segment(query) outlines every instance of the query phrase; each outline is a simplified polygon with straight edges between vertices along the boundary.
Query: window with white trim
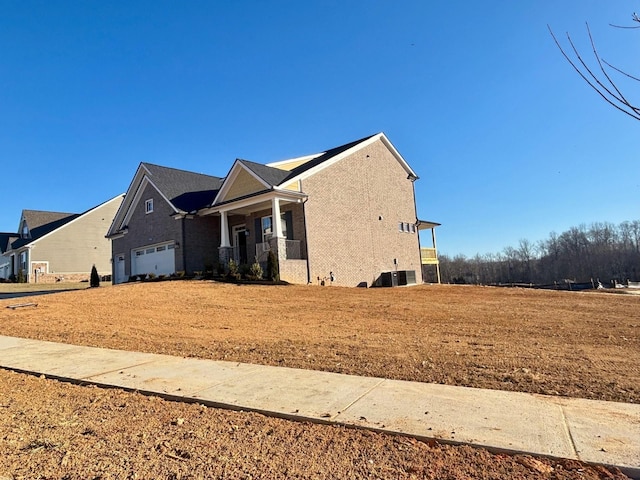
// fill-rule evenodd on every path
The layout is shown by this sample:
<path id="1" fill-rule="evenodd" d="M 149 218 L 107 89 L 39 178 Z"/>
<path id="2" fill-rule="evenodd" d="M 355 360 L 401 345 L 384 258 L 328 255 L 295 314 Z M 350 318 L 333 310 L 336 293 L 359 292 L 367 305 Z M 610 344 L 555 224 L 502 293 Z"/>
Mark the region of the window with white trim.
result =
<path id="1" fill-rule="evenodd" d="M 272 237 L 274 233 L 273 230 L 272 216 L 266 216 L 261 218 L 262 232 L 262 242 L 265 243 L 269 241 Z M 287 238 L 287 229 L 285 217 L 285 212 L 281 212 L 281 222 L 282 234 L 284 238 Z"/>
<path id="2" fill-rule="evenodd" d="M 145 201 L 145 214 L 148 214 L 153 212 L 153 199 L 149 199 Z"/>

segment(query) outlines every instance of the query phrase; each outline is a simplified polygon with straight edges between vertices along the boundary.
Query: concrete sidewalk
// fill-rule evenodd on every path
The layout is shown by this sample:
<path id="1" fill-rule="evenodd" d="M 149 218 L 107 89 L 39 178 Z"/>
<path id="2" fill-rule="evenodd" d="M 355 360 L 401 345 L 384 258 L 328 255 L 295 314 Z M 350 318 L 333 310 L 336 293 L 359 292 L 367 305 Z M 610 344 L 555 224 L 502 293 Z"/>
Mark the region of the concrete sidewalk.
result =
<path id="1" fill-rule="evenodd" d="M 254 411 L 289 419 L 348 425 L 446 442 L 470 444 L 496 450 L 575 459 L 587 462 L 616 466 L 632 478 L 640 478 L 640 405 L 587 400 L 354 376 L 324 372 L 95 348 L 0 336 L 0 367 L 40 374 L 56 378 L 139 391 L 175 399 L 186 399 L 213 406 Z"/>

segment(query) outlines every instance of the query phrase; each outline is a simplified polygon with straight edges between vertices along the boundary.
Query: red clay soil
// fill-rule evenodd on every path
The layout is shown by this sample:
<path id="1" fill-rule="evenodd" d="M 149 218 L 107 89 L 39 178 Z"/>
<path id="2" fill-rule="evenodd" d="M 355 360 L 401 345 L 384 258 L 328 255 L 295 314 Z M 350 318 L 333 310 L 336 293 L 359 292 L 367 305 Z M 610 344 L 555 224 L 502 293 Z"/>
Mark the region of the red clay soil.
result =
<path id="1" fill-rule="evenodd" d="M 640 399 L 640 296 L 471 287 L 433 286 L 391 289 L 351 289 L 310 286 L 239 286 L 201 281 L 130 284 L 20 299 L 18 303 L 33 302 L 39 306 L 7 310 L 16 300 L 0 300 L 0 334 L 103 347 L 324 370 L 354 374 L 637 403 Z M 151 478 L 535 478 L 626 478 L 620 473 L 575 462 L 492 454 L 482 449 L 417 442 L 406 438 L 332 426 L 297 423 L 252 413 L 224 411 L 193 404 L 183 404 L 127 392 L 72 385 L 0 370 L 0 479 Z"/>

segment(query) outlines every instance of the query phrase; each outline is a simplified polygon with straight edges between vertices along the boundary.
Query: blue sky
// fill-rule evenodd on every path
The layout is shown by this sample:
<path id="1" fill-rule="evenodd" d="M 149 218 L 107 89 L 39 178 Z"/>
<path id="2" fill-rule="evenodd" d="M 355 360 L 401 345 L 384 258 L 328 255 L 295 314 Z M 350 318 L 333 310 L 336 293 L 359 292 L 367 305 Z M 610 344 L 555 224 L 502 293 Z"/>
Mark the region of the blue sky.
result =
<path id="1" fill-rule="evenodd" d="M 0 231 L 17 231 L 21 209 L 81 212 L 126 191 L 138 165 L 142 161 L 224 177 L 236 157 L 264 163 L 321 151 L 383 130 L 420 177 L 416 189 L 419 218 L 443 223 L 437 231 L 439 251 L 450 255 L 498 252 L 524 238 L 535 242 L 576 225 L 598 221 L 618 222 L 640 218 L 640 123 L 614 110 L 589 89 L 560 55 L 547 30 L 548 23 L 559 36 L 568 31 L 586 56 L 590 53 L 585 25 L 588 21 L 602 57 L 639 75 L 640 31 L 613 29 L 609 23 L 630 25 L 636 2 L 579 0 L 496 2 L 446 1 L 194 1 L 66 2 L 0 0 L 0 156 L 3 180 Z"/>

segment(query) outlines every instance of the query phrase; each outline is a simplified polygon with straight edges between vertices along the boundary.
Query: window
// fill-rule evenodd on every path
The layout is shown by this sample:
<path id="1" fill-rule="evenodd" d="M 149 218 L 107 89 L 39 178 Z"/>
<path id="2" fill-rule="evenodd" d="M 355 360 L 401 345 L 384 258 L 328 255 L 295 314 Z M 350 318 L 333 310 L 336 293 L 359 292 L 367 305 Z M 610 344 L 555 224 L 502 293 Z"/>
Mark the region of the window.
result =
<path id="1" fill-rule="evenodd" d="M 25 220 L 25 222 L 23 222 L 22 232 L 22 236 L 25 237 L 27 237 L 29 233 L 28 227 Z"/>
<path id="2" fill-rule="evenodd" d="M 271 237 L 272 239 L 273 233 L 272 216 L 267 216 L 261 218 L 262 232 L 262 242 L 264 243 L 268 242 Z M 281 215 L 281 222 L 282 234 L 284 238 L 288 238 L 287 233 L 287 228 L 284 211 Z"/>
<path id="3" fill-rule="evenodd" d="M 412 224 L 410 225 L 411 233 L 416 233 L 416 226 L 415 224 Z"/>
<path id="4" fill-rule="evenodd" d="M 404 230 L 404 224 L 403 222 L 399 222 L 398 226 L 398 230 L 399 232 L 403 232 Z"/>
<path id="5" fill-rule="evenodd" d="M 136 256 L 140 256 L 144 255 L 144 251 L 142 250 L 138 250 L 140 251 L 136 251 L 135 254 Z"/>
<path id="6" fill-rule="evenodd" d="M 146 249 L 146 254 L 150 254 L 155 252 L 155 248 L 150 248 Z"/>
<path id="7" fill-rule="evenodd" d="M 175 248 L 175 244 L 169 244 L 167 247 L 168 250 L 174 249 Z"/>
<path id="8" fill-rule="evenodd" d="M 160 246 L 156 248 L 156 251 L 159 252 L 166 250 L 166 246 Z"/>
<path id="9" fill-rule="evenodd" d="M 262 227 L 262 241 L 263 243 L 268 242 L 268 241 L 272 236 L 272 219 L 271 215 L 266 217 L 262 217 L 261 223 Z"/>
<path id="10" fill-rule="evenodd" d="M 26 270 L 27 264 L 27 256 L 26 252 L 21 252 L 20 255 L 20 268 L 24 270 Z"/>
<path id="11" fill-rule="evenodd" d="M 153 199 L 149 199 L 145 201 L 145 213 L 148 214 L 153 212 Z"/>

